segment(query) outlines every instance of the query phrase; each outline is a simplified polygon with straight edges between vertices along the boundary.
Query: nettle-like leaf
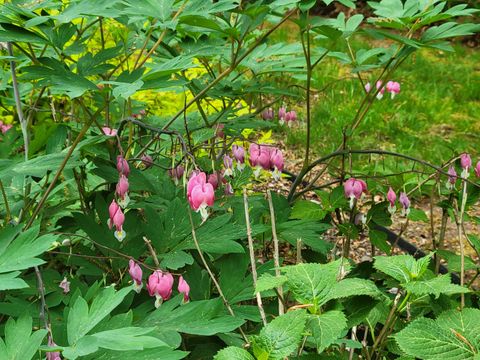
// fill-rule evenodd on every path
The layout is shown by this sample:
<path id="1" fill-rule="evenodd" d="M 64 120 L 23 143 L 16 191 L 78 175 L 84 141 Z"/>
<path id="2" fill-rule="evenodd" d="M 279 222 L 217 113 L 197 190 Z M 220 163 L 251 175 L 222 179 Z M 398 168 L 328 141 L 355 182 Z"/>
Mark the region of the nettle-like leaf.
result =
<path id="1" fill-rule="evenodd" d="M 221 350 L 215 355 L 214 360 L 255 360 L 255 358 L 247 351 L 241 348 L 231 346 Z"/>
<path id="2" fill-rule="evenodd" d="M 316 346 L 317 353 L 321 353 L 329 346 L 344 335 L 344 332 L 347 326 L 347 320 L 342 311 L 332 310 L 319 315 L 310 315 L 307 324 L 307 328 L 311 331 L 313 340 Z"/>
<path id="3" fill-rule="evenodd" d="M 417 261 L 413 256 L 409 255 L 385 256 L 379 256 L 375 257 L 374 267 L 378 270 L 388 275 L 397 280 L 402 284 L 405 284 L 416 279 L 420 279 L 427 269 L 429 263 L 433 255 L 433 252 Z"/>
<path id="4" fill-rule="evenodd" d="M 359 295 L 366 295 L 374 297 L 380 297 L 381 293 L 376 287 L 374 283 L 368 280 L 349 278 L 341 280 L 341 277 L 348 273 L 350 266 L 346 261 L 341 259 L 327 264 L 319 264 L 313 263 L 288 266 L 281 269 L 287 278 L 286 285 L 293 294 L 295 300 L 303 304 L 310 304 L 310 310 L 315 314 L 319 307 L 331 300 L 336 299 Z M 266 289 L 266 284 L 262 280 L 261 284 L 263 289 Z M 272 281 L 271 284 L 276 283 Z"/>
<path id="5" fill-rule="evenodd" d="M 272 360 L 282 360 L 296 350 L 301 339 L 307 318 L 307 313 L 303 310 L 291 311 L 283 315 L 276 318 L 261 330 L 259 335 L 252 337 L 252 346 L 254 355 L 257 359 Z"/>
<path id="6" fill-rule="evenodd" d="M 479 358 L 480 338 L 480 310 L 476 309 L 467 308 L 460 311 L 454 310 L 450 310 L 443 313 L 435 320 L 424 318 L 420 318 L 414 321 L 396 335 L 394 337 L 403 352 L 416 358 L 428 360 L 473 360 Z"/>
<path id="7" fill-rule="evenodd" d="M 451 283 L 451 278 L 449 273 L 444 275 L 440 275 L 428 280 L 414 281 L 410 282 L 405 285 L 405 289 L 410 292 L 414 295 L 418 296 L 427 295 L 434 295 L 437 299 L 441 294 L 452 295 L 450 294 L 468 293 L 469 291 L 467 288 L 457 285 Z"/>
<path id="8" fill-rule="evenodd" d="M 38 330 L 32 333 L 32 318 L 25 315 L 16 320 L 9 318 L 5 326 L 5 339 L 0 338 L 0 359 L 19 360 L 30 360 L 37 352 L 47 332 L 45 329 Z"/>

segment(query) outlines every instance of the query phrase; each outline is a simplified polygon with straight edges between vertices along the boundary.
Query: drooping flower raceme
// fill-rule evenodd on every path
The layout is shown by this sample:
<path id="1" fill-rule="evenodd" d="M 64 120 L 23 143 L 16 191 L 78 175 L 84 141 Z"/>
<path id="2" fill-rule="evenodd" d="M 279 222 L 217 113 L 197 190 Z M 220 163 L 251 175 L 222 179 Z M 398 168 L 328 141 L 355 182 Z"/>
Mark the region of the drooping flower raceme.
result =
<path id="1" fill-rule="evenodd" d="M 142 280 L 142 270 L 140 266 L 132 259 L 130 259 L 129 262 L 129 273 L 133 281 L 134 285 L 134 290 L 139 294 L 141 290 L 143 285 Z"/>
<path id="2" fill-rule="evenodd" d="M 452 190 L 455 188 L 455 184 L 458 176 L 454 167 L 452 166 L 450 166 L 448 170 L 448 179 L 446 185 L 446 186 L 448 190 Z M 477 169 L 474 170 L 477 171 Z M 477 166 L 478 168 L 478 163 Z M 479 163 L 480 165 L 480 162 Z"/>
<path id="3" fill-rule="evenodd" d="M 396 194 L 391 187 L 390 187 L 387 193 L 387 199 L 389 203 L 388 210 L 392 215 L 395 213 L 396 209 L 395 203 L 396 199 Z"/>
<path id="4" fill-rule="evenodd" d="M 355 200 L 359 200 L 362 196 L 367 190 L 367 184 L 362 180 L 357 179 L 353 178 L 349 178 L 344 184 L 344 188 L 345 196 L 350 199 L 350 208 L 353 208 Z"/>
<path id="5" fill-rule="evenodd" d="M 184 279 L 183 276 L 180 276 L 179 278 L 178 287 L 177 289 L 179 293 L 183 294 L 183 302 L 185 303 L 189 301 L 189 296 L 190 288 L 188 284 Z"/>
<path id="6" fill-rule="evenodd" d="M 240 172 L 241 171 L 245 168 L 245 151 L 243 147 L 235 144 L 233 145 L 232 146 L 232 152 L 234 159 L 235 157 L 237 168 Z"/>
<path id="7" fill-rule="evenodd" d="M 223 161 L 225 167 L 224 176 L 233 176 L 233 162 L 232 158 L 229 157 L 231 156 L 225 155 L 224 154 Z"/>
<path id="8" fill-rule="evenodd" d="M 399 201 L 402 206 L 402 213 L 401 211 L 402 216 L 408 216 L 408 215 L 410 212 L 410 201 L 406 193 L 405 192 L 401 192 L 399 197 Z"/>
<path id="9" fill-rule="evenodd" d="M 150 296 L 156 296 L 155 307 L 158 308 L 162 303 L 162 302 L 167 300 L 171 297 L 174 280 L 173 276 L 169 272 L 165 273 L 160 270 L 156 270 L 149 276 L 148 281 L 146 286 Z"/>
<path id="10" fill-rule="evenodd" d="M 207 206 L 213 206 L 215 194 L 214 193 L 214 189 L 212 185 L 206 181 L 206 176 L 204 172 L 200 172 L 191 176 L 187 185 L 187 197 L 190 205 L 192 209 L 201 214 L 203 221 L 207 219 L 208 215 Z"/>
<path id="11" fill-rule="evenodd" d="M 273 168 L 272 175 L 274 179 L 278 181 L 280 179 L 284 166 L 284 161 L 282 152 L 278 149 L 275 149 L 271 151 L 270 162 L 271 160 L 271 165 Z"/>
<path id="12" fill-rule="evenodd" d="M 392 81 L 388 81 L 386 85 L 386 89 L 391 95 L 391 99 L 395 99 L 393 98 L 400 93 L 400 85 L 398 82 Z"/>
<path id="13" fill-rule="evenodd" d="M 468 153 L 463 153 L 460 158 L 460 160 L 461 166 L 463 170 L 461 174 L 462 178 L 466 179 L 467 177 L 468 179 L 470 167 L 472 166 L 472 162 L 471 158 Z"/>

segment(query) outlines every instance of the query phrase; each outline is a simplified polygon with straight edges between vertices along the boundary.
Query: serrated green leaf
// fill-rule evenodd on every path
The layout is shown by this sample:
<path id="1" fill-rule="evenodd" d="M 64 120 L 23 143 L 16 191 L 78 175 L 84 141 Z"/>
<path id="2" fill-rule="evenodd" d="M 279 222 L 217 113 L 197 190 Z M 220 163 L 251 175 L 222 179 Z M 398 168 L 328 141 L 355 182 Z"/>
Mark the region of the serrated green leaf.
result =
<path id="1" fill-rule="evenodd" d="M 319 315 L 310 315 L 307 324 L 307 328 L 312 331 L 312 336 L 316 346 L 317 353 L 321 353 L 329 346 L 342 336 L 347 325 L 347 321 L 345 315 L 340 311 L 332 310 Z"/>
<path id="2" fill-rule="evenodd" d="M 239 348 L 234 346 L 230 346 L 226 348 L 221 350 L 215 355 L 214 360 L 255 360 L 255 358 L 247 351 L 241 348 Z"/>
<path id="3" fill-rule="evenodd" d="M 450 274 L 443 275 L 439 275 L 430 280 L 416 281 L 412 281 L 405 285 L 405 289 L 409 291 L 416 296 L 420 296 L 429 294 L 433 295 L 437 298 L 442 294 L 450 295 L 451 294 L 468 293 L 469 291 L 467 288 L 457 285 L 451 283 Z"/>
<path id="4" fill-rule="evenodd" d="M 282 285 L 287 281 L 287 277 L 285 276 L 274 276 L 268 273 L 263 273 L 258 279 L 256 283 L 256 292 L 262 292 L 268 290 L 270 290 Z"/>
<path id="5" fill-rule="evenodd" d="M 266 360 L 282 360 L 296 350 L 297 346 L 301 339 L 307 318 L 307 316 L 304 310 L 289 311 L 285 314 L 276 318 L 260 331 L 260 335 L 252 337 L 252 344 L 253 352 L 257 359 Z"/>

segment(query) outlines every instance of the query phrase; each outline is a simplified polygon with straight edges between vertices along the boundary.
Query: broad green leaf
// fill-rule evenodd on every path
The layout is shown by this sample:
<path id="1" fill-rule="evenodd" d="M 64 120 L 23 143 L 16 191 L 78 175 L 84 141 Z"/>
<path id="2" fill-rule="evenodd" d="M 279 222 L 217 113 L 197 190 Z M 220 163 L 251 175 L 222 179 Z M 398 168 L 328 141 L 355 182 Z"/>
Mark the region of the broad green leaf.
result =
<path id="1" fill-rule="evenodd" d="M 354 296 L 367 295 L 376 298 L 381 298 L 382 294 L 375 284 L 375 283 L 369 280 L 357 278 L 345 278 L 333 286 L 328 295 L 328 300 L 333 299 L 339 299 Z"/>
<path id="2" fill-rule="evenodd" d="M 326 216 L 327 212 L 322 208 L 320 204 L 317 204 L 311 201 L 305 200 L 297 200 L 293 206 L 290 216 L 291 219 L 307 219 L 322 220 Z"/>
<path id="3" fill-rule="evenodd" d="M 282 360 L 290 355 L 297 347 L 301 339 L 307 318 L 307 316 L 304 310 L 289 311 L 285 314 L 276 318 L 260 331 L 259 335 L 252 337 L 252 344 L 253 352 L 258 360 Z"/>
<path id="4" fill-rule="evenodd" d="M 255 358 L 247 351 L 241 348 L 231 346 L 221 350 L 215 355 L 214 360 L 255 360 Z"/>
<path id="5" fill-rule="evenodd" d="M 124 288 L 116 292 L 113 287 L 107 287 L 100 292 L 94 299 L 90 307 L 82 297 L 78 297 L 70 310 L 68 317 L 67 330 L 69 344 L 73 345 L 90 331 L 114 309 L 122 302 L 125 297 L 132 289 L 131 287 Z"/>
<path id="6" fill-rule="evenodd" d="M 284 284 L 287 280 L 287 276 L 275 276 L 268 273 L 264 273 L 258 278 L 255 291 L 260 292 L 273 289 Z"/>
<path id="7" fill-rule="evenodd" d="M 404 329 L 395 335 L 394 337 L 403 352 L 407 354 L 423 360 L 473 360 L 476 352 L 477 352 L 461 333 L 457 333 L 454 328 L 450 325 L 450 321 L 445 322 L 441 320 L 439 323 L 431 319 L 423 318 L 419 318 L 411 323 Z"/>
<path id="8" fill-rule="evenodd" d="M 319 315 L 309 315 L 307 323 L 307 328 L 311 331 L 313 339 L 315 343 L 317 352 L 320 353 L 324 351 L 327 347 L 343 336 L 345 330 L 347 325 L 347 321 L 345 315 L 340 311 L 332 310 Z"/>
<path id="9" fill-rule="evenodd" d="M 457 285 L 451 283 L 450 274 L 443 275 L 439 275 L 429 280 L 415 281 L 410 282 L 405 285 L 405 289 L 409 291 L 416 296 L 420 296 L 429 294 L 433 295 L 437 298 L 442 294 L 450 295 L 451 294 L 468 293 L 469 291 L 467 288 Z"/>
<path id="10" fill-rule="evenodd" d="M 410 255 L 384 256 L 379 256 L 375 257 L 374 267 L 378 270 L 386 274 L 399 281 L 400 283 L 405 284 L 413 280 L 421 278 L 427 269 L 433 255 L 433 253 L 431 253 L 417 261 Z"/>
<path id="11" fill-rule="evenodd" d="M 0 274 L 0 291 L 18 289 L 24 288 L 28 287 L 28 284 L 22 279 L 16 277 L 21 274 L 20 273 L 19 271 L 15 271 L 10 273 Z"/>
<path id="12" fill-rule="evenodd" d="M 42 329 L 38 330 L 32 333 L 32 318 L 24 315 L 15 321 L 12 317 L 8 319 L 5 326 L 5 336 L 4 340 L 0 338 L 0 358 L 11 360 L 30 360 L 37 352 L 48 330 Z"/>

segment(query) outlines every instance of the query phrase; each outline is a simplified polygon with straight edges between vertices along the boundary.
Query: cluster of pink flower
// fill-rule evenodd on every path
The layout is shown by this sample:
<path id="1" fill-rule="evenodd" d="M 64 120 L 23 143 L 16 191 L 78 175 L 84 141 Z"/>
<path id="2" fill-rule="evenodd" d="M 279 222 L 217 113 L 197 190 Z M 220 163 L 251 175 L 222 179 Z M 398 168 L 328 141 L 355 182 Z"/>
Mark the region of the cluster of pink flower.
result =
<path id="1" fill-rule="evenodd" d="M 282 152 L 277 148 L 272 147 L 267 145 L 257 144 L 251 144 L 249 148 L 249 162 L 251 166 L 255 169 L 254 174 L 257 179 L 262 169 L 267 171 L 271 170 L 273 178 L 277 181 L 280 177 L 284 167 L 284 161 Z"/>
<path id="2" fill-rule="evenodd" d="M 11 129 L 13 125 L 12 124 L 8 124 L 2 123 L 4 122 L 0 120 L 0 132 L 1 130 L 2 134 L 4 134 Z"/>
<path id="3" fill-rule="evenodd" d="M 398 82 L 392 81 L 388 81 L 385 87 L 382 82 L 383 81 L 377 81 L 376 84 L 376 89 L 379 90 L 376 96 L 378 100 L 382 99 L 384 94 L 385 90 L 391 94 L 391 99 L 395 99 L 393 98 L 400 93 L 400 85 Z M 371 91 L 372 87 L 370 83 L 365 84 L 365 90 L 368 94 Z"/>
<path id="4" fill-rule="evenodd" d="M 297 119 L 297 115 L 295 111 L 294 110 L 288 111 L 287 111 L 285 106 L 281 106 L 278 112 L 278 116 L 280 125 L 286 124 L 290 127 L 294 124 Z M 274 114 L 274 110 L 271 108 L 267 108 L 269 109 L 265 109 L 262 113 L 262 118 L 265 120 L 270 120 L 274 119 L 275 115 Z"/>
<path id="5" fill-rule="evenodd" d="M 129 202 L 129 198 L 128 194 L 129 186 L 128 177 L 130 170 L 127 160 L 120 155 L 117 158 L 117 162 L 116 166 L 119 174 L 119 180 L 116 186 L 117 201 L 113 199 L 109 207 L 109 216 L 108 225 L 110 230 L 114 225 L 116 229 L 114 235 L 120 242 L 126 237 L 126 233 L 123 229 L 123 225 L 125 218 L 122 208 L 125 208 Z"/>
<path id="6" fill-rule="evenodd" d="M 146 287 L 150 296 L 156 296 L 155 307 L 157 308 L 161 305 L 163 301 L 170 299 L 172 292 L 174 281 L 173 275 L 168 272 L 164 272 L 160 270 L 156 270 L 149 276 Z M 142 277 L 142 269 L 132 258 L 129 262 L 129 272 L 134 284 L 134 290 L 138 293 L 140 292 L 143 286 Z M 179 276 L 177 289 L 179 293 L 183 294 L 183 301 L 188 303 L 190 288 L 188 284 L 184 279 L 183 276 Z"/>
<path id="7" fill-rule="evenodd" d="M 410 212 L 410 201 L 406 193 L 404 192 L 400 192 L 399 201 L 402 207 L 401 214 L 403 216 L 407 216 Z M 388 210 L 392 215 L 395 213 L 396 209 L 395 203 L 397 198 L 397 196 L 393 189 L 390 187 L 387 193 L 386 197 L 389 203 Z"/>

